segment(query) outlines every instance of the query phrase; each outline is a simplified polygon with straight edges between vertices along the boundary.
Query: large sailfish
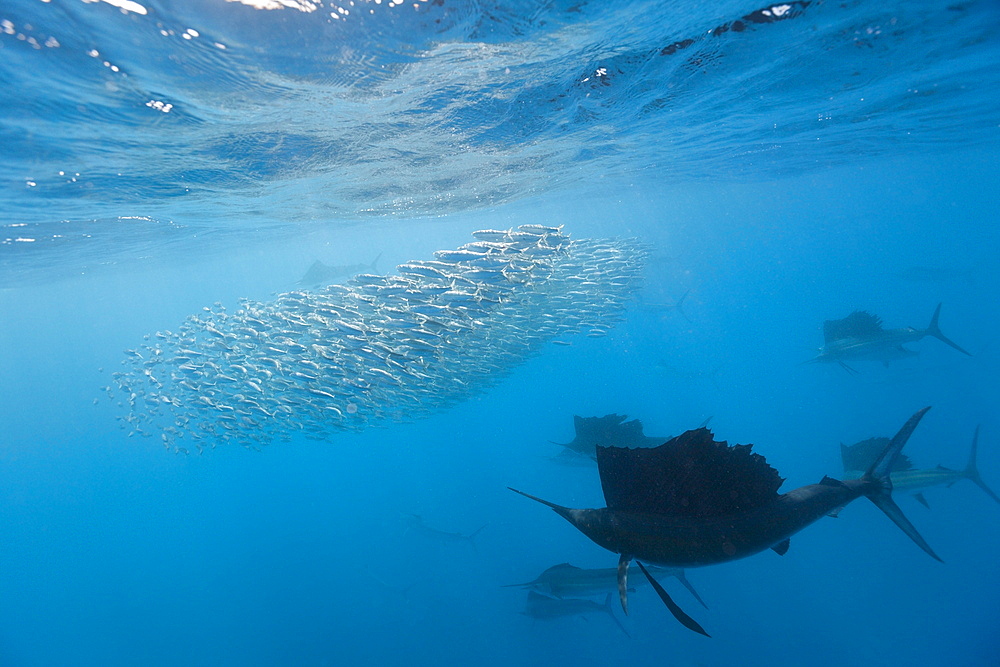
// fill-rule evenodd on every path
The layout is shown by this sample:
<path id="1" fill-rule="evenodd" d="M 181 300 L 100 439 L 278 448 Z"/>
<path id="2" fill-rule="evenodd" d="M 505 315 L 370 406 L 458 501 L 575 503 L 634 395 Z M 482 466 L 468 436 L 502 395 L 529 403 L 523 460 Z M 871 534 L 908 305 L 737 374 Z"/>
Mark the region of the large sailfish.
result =
<path id="1" fill-rule="evenodd" d="M 655 448 L 597 447 L 597 460 L 607 507 L 596 509 L 570 509 L 512 489 L 555 510 L 598 545 L 620 555 L 618 566 L 618 590 L 623 609 L 627 615 L 627 572 L 633 558 L 674 616 L 689 629 L 708 636 L 703 628 L 677 606 L 659 583 L 648 572 L 642 562 L 671 567 L 698 567 L 740 559 L 770 549 L 782 555 L 789 549 L 789 538 L 812 523 L 836 511 L 861 496 L 867 497 L 931 557 L 940 560 L 892 500 L 891 468 L 928 407 L 914 413 L 859 479 L 841 481 L 824 476 L 821 482 L 778 494 L 783 478 L 749 445 L 732 445 L 716 441 L 706 427 L 688 431 Z"/>

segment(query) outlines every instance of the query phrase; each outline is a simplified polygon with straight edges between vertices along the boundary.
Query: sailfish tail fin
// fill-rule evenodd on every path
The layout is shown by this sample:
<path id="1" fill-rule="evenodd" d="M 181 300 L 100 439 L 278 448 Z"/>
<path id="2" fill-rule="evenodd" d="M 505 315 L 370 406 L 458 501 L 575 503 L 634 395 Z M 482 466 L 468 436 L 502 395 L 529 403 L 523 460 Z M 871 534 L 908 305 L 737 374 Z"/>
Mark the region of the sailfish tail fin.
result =
<path id="1" fill-rule="evenodd" d="M 926 335 L 932 336 L 938 339 L 962 353 L 972 357 L 970 353 L 948 338 L 942 332 L 938 323 L 939 316 L 942 304 L 939 303 L 933 315 L 930 323 L 926 331 Z"/>
<path id="2" fill-rule="evenodd" d="M 691 287 L 675 302 L 674 306 L 677 312 L 681 314 L 682 316 L 687 322 L 692 323 L 692 321 L 685 311 L 683 309 L 683 304 L 685 300 L 691 292 Z"/>
<path id="3" fill-rule="evenodd" d="M 968 463 L 964 471 L 965 476 L 977 485 L 996 502 L 1000 503 L 1000 497 L 989 488 L 981 478 L 977 465 L 977 451 L 980 427 L 977 425 L 974 435 Z"/>
<path id="4" fill-rule="evenodd" d="M 469 543 L 472 547 L 474 551 L 478 552 L 478 547 L 475 539 L 485 528 L 489 526 L 489 522 L 480 527 L 470 534 L 463 536 Z"/>
<path id="5" fill-rule="evenodd" d="M 908 420 L 867 470 L 861 479 L 871 482 L 867 497 L 925 552 L 936 560 L 942 561 L 905 516 L 891 497 L 892 487 L 890 472 L 903 447 L 924 415 L 931 407 L 926 407 L 916 413 Z"/>

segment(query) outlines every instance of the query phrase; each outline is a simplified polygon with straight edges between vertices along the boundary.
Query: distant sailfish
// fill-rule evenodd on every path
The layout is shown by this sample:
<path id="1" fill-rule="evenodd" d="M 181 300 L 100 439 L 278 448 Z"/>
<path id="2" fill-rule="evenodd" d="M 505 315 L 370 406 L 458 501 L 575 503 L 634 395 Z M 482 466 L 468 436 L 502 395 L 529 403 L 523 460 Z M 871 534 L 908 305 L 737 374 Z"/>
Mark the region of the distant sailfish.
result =
<path id="1" fill-rule="evenodd" d="M 591 569 L 576 567 L 566 562 L 548 568 L 532 581 L 504 586 L 526 588 L 558 598 L 597 595 L 615 587 L 617 582 L 617 570 L 613 568 L 603 568 Z M 708 607 L 685 575 L 683 568 L 662 568 L 650 566 L 651 573 L 674 577 L 706 608 Z"/>
<path id="2" fill-rule="evenodd" d="M 455 531 L 448 531 L 440 529 L 427 525 L 422 516 L 410 513 L 405 513 L 401 516 L 407 525 L 406 532 L 415 531 L 438 541 L 459 542 L 466 542 L 476 549 L 475 537 L 489 525 L 485 524 L 471 533 L 467 534 Z"/>
<path id="3" fill-rule="evenodd" d="M 602 417 L 586 417 L 574 416 L 575 439 L 568 443 L 551 442 L 566 449 L 552 459 L 564 463 L 577 463 L 582 460 L 591 464 L 597 459 L 597 445 L 624 447 L 652 447 L 661 445 L 673 436 L 660 437 L 644 435 L 642 422 L 637 419 L 626 421 L 628 416 L 611 413 Z M 706 427 L 711 419 L 709 416 L 699 427 Z"/>
<path id="4" fill-rule="evenodd" d="M 916 469 L 905 455 L 900 455 L 890 471 L 890 477 L 895 492 L 912 493 L 917 500 L 925 506 L 930 507 L 923 493 L 926 489 L 941 486 L 950 486 L 961 479 L 968 479 L 977 485 L 993 500 L 1000 504 L 1000 498 L 985 483 L 980 475 L 977 465 L 977 453 L 980 428 L 977 426 L 974 433 L 968 462 L 964 470 L 955 470 L 940 466 L 928 469 Z M 873 438 L 851 445 L 841 445 L 841 453 L 846 477 L 859 477 L 889 441 L 888 438 Z"/>
<path id="5" fill-rule="evenodd" d="M 672 614 L 688 629 L 709 636 L 699 624 L 679 608 L 643 565 L 643 561 L 669 567 L 695 567 L 723 563 L 752 555 L 770 548 L 780 555 L 787 553 L 790 536 L 862 496 L 867 497 L 931 557 L 940 560 L 891 499 L 892 484 L 889 472 L 928 407 L 914 414 L 882 451 L 860 479 L 841 481 L 824 476 L 820 483 L 801 487 L 779 495 L 778 490 L 784 480 L 750 445 L 733 445 L 714 441 L 711 431 L 703 428 L 689 431 L 656 448 L 598 447 L 598 466 L 607 508 L 595 509 L 570 509 L 512 489 L 555 510 L 597 544 L 620 555 L 618 566 L 618 591 L 623 608 L 627 614 L 627 571 L 633 558 Z"/>
<path id="6" fill-rule="evenodd" d="M 626 447 L 648 447 L 663 444 L 670 437 L 656 437 L 644 435 L 642 422 L 637 419 L 626 421 L 628 416 L 611 413 L 602 417 L 588 417 L 574 416 L 575 439 L 568 443 L 552 443 L 564 447 L 563 458 L 577 459 L 582 458 L 592 464 L 596 457 L 596 448 L 598 444 Z"/>
<path id="7" fill-rule="evenodd" d="M 377 263 L 383 253 L 379 253 L 370 264 L 334 265 L 328 265 L 318 260 L 314 261 L 303 277 L 297 283 L 305 286 L 328 285 L 340 278 L 354 276 L 361 273 L 377 271 Z"/>
<path id="8" fill-rule="evenodd" d="M 538 619 L 550 619 L 571 616 L 583 616 L 596 612 L 607 613 L 619 628 L 627 637 L 632 638 L 614 613 L 612 607 L 612 594 L 608 593 L 604 603 L 600 604 L 588 599 L 564 598 L 555 598 L 530 590 L 527 597 L 524 615 Z"/>
<path id="9" fill-rule="evenodd" d="M 676 312 L 682 316 L 687 322 L 691 323 L 692 321 L 683 308 L 684 302 L 692 290 L 689 288 L 682 296 L 672 303 L 658 302 L 645 302 L 640 295 L 639 300 L 639 308 L 646 311 L 666 313 L 671 312 Z"/>
<path id="10" fill-rule="evenodd" d="M 817 362 L 836 362 L 850 372 L 856 372 L 845 362 L 857 360 L 880 361 L 887 365 L 891 361 L 917 355 L 915 351 L 905 348 L 905 344 L 918 341 L 927 336 L 934 337 L 966 355 L 972 355 L 945 336 L 937 324 L 942 304 L 938 305 L 927 328 L 922 330 L 911 327 L 896 329 L 883 329 L 881 319 L 877 316 L 865 311 L 856 311 L 842 319 L 824 321 L 824 344 L 818 356 L 811 360 Z"/>

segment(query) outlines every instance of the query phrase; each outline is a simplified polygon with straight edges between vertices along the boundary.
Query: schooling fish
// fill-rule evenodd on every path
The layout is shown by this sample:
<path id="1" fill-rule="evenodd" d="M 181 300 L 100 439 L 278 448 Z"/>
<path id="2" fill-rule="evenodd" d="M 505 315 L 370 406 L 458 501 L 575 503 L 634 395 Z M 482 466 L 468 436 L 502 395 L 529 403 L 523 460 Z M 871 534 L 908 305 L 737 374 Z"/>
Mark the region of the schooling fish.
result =
<path id="1" fill-rule="evenodd" d="M 787 551 L 790 536 L 862 496 L 867 497 L 932 558 L 940 560 L 891 498 L 892 484 L 889 471 L 928 407 L 914 414 L 886 446 L 860 479 L 841 481 L 826 477 L 818 484 L 804 486 L 779 495 L 777 491 L 784 481 L 762 456 L 752 452 L 752 445 L 733 445 L 715 441 L 707 428 L 689 431 L 656 448 L 598 447 L 598 466 L 607 507 L 596 509 L 569 509 L 514 489 L 510 489 L 550 507 L 599 545 L 619 555 L 618 572 L 619 597 L 627 615 L 627 569 L 633 559 L 675 617 L 688 629 L 709 636 L 702 627 L 680 609 L 643 565 L 642 561 L 669 567 L 697 567 L 737 560 L 770 548 L 782 556 Z"/>
<path id="2" fill-rule="evenodd" d="M 977 452 L 980 427 L 976 426 L 967 465 L 963 470 L 954 470 L 942 466 L 926 469 L 915 469 L 905 455 L 900 455 L 889 473 L 893 488 L 896 492 L 912 493 L 919 502 L 928 507 L 929 506 L 922 492 L 926 489 L 939 486 L 950 486 L 961 479 L 968 479 L 977 485 L 996 502 L 1000 504 L 1000 498 L 984 483 L 977 466 Z M 840 445 L 845 476 L 850 477 L 859 477 L 864 469 L 868 467 L 889 440 L 885 438 L 873 438 L 851 445 Z"/>
<path id="3" fill-rule="evenodd" d="M 863 311 L 856 311 L 842 319 L 824 321 L 824 344 L 814 362 L 837 362 L 847 370 L 854 372 L 845 362 L 853 360 L 882 361 L 885 365 L 891 361 L 916 355 L 915 351 L 905 348 L 905 344 L 918 341 L 927 336 L 935 337 L 962 353 L 971 356 L 967 351 L 946 337 L 939 328 L 938 321 L 942 303 L 939 303 L 927 328 L 922 330 L 911 327 L 896 329 L 883 329 L 881 319 L 876 315 Z"/>

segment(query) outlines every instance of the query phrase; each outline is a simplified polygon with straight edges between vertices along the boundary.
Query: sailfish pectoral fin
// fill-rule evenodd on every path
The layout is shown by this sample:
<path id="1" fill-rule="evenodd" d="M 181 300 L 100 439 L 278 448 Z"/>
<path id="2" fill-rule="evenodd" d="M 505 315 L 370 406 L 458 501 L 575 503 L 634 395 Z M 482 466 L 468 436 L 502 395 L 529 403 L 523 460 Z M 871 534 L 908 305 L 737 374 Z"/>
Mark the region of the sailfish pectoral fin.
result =
<path id="1" fill-rule="evenodd" d="M 838 364 L 847 372 L 852 375 L 859 375 L 859 371 L 858 371 L 842 361 L 838 361 Z"/>
<path id="2" fill-rule="evenodd" d="M 625 615 L 628 616 L 627 584 L 628 571 L 631 560 L 631 556 L 625 554 L 621 554 L 619 560 L 617 570 L 617 577 L 619 597 Z"/>
<path id="3" fill-rule="evenodd" d="M 641 562 L 636 561 L 640 569 L 646 577 L 651 585 L 676 619 L 684 626 L 693 631 L 710 638 L 710 635 L 698 623 L 684 612 L 680 608 L 670 597 L 663 587 L 651 576 Z"/>

